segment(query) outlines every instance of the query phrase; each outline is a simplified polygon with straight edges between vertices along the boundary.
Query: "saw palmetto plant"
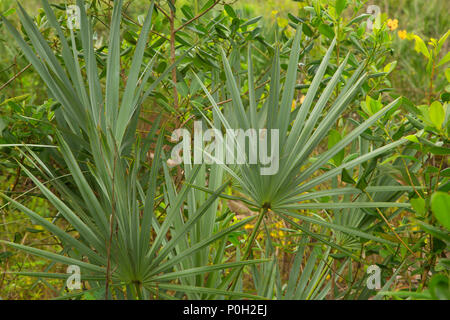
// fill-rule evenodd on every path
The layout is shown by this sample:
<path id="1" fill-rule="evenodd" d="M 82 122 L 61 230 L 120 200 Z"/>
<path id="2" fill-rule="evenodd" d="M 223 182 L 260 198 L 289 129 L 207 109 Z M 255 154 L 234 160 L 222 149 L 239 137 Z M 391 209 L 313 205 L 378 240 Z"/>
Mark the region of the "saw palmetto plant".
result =
<path id="1" fill-rule="evenodd" d="M 0 246 L 11 251 L 0 252 L 0 295 L 5 282 L 20 276 L 50 288 L 52 297 L 60 299 L 272 299 L 276 300 L 381 299 L 396 281 L 416 285 L 419 272 L 422 277 L 417 288 L 424 289 L 435 265 L 448 269 L 448 258 L 444 255 L 449 236 L 441 229 L 446 220 L 444 202 L 448 188 L 446 121 L 449 117 L 445 93 L 431 104 L 419 107 L 390 91 L 388 76 L 396 66 L 385 57 L 391 37 L 382 16 L 377 30 L 365 31 L 367 14 L 357 15 L 364 5 L 341 1 L 303 1 L 297 15 L 290 13 L 285 19 L 275 10 L 270 17 L 256 17 L 225 1 L 148 1 L 145 14 L 141 15 L 142 2 L 73 0 L 79 10 L 76 23 L 68 23 L 66 15 L 69 6 L 41 0 L 42 11 L 32 18 L 21 5 L 0 15 L 0 26 L 18 46 L 32 71 L 39 75 L 44 104 L 30 113 L 20 113 L 28 100 L 0 98 L 0 107 L 18 114 L 5 120 L 0 108 L 0 147 L 9 175 L 18 175 L 11 187 L 12 178 L 0 176 L 0 228 L 6 229 L 18 215 L 34 227 L 22 238 L 9 231 L 1 235 Z M 195 159 L 174 165 L 173 129 L 186 129 L 194 126 L 194 135 L 182 134 L 183 142 L 183 159 Z M 382 265 L 383 288 L 377 293 L 366 286 L 367 266 Z M 4 264 L 17 251 L 27 258 L 40 259 L 45 268 Z M 34 124 L 33 132 L 44 133 L 41 141 L 32 135 L 28 144 L 16 137 L 27 137 L 26 123 Z M 70 288 L 72 267 L 80 271 L 80 288 Z M 22 121 L 23 134 L 14 136 L 10 118 Z M 198 124 L 203 128 L 214 128 L 196 144 Z M 354 16 L 350 21 L 342 12 L 354 5 Z M 97 32 L 109 40 L 103 45 L 94 42 Z M 423 123 L 414 117 L 403 116 L 404 109 L 413 110 Z M 21 27 L 11 19 L 16 11 Z M 30 238 L 45 238 L 42 242 L 32 242 Z M 45 206 L 45 214 L 36 203 Z"/>
<path id="2" fill-rule="evenodd" d="M 300 25 L 292 43 L 288 66 L 284 80 L 280 75 L 280 56 L 279 49 L 275 48 L 268 93 L 259 106 L 257 101 L 260 97 L 255 89 L 255 77 L 252 70 L 251 45 L 248 50 L 248 105 L 245 106 L 232 68 L 223 50 L 222 54 L 228 92 L 232 101 L 224 107 L 229 109 L 222 112 L 203 84 L 203 88 L 221 121 L 221 125 L 227 129 L 241 128 L 245 130 L 252 128 L 269 130 L 276 129 L 279 133 L 279 139 L 269 140 L 268 150 L 279 149 L 279 171 L 271 175 L 260 175 L 262 164 L 247 164 L 225 168 L 237 182 L 238 190 L 245 195 L 241 200 L 259 211 L 255 227 L 246 245 L 244 257 L 251 256 L 253 242 L 266 215 L 276 215 L 307 235 L 339 251 L 352 256 L 351 251 L 331 240 L 329 236 L 313 232 L 304 227 L 301 222 L 314 224 L 351 237 L 388 243 L 392 242 L 374 235 L 370 230 L 370 225 L 360 229 L 358 224 L 337 223 L 329 219 L 310 215 L 304 212 L 323 209 L 328 210 L 383 208 L 394 207 L 405 208 L 410 204 L 387 201 L 372 201 L 378 192 L 402 192 L 411 191 L 413 187 L 396 185 L 337 188 L 319 191 L 313 191 L 317 186 L 330 181 L 338 176 L 409 141 L 401 139 L 371 150 L 362 150 L 351 159 L 331 168 L 323 168 L 331 159 L 399 104 L 399 99 L 395 100 L 361 123 L 328 150 L 313 158 L 313 151 L 328 134 L 335 124 L 336 120 L 352 102 L 367 77 L 363 72 L 364 62 L 348 76 L 336 99 L 330 100 L 337 86 L 341 83 L 349 56 L 344 59 L 332 76 L 328 78 L 324 89 L 319 92 L 335 45 L 334 41 L 323 58 L 301 106 L 291 111 L 296 84 L 298 63 L 302 31 Z M 335 197 L 352 194 L 356 195 L 363 194 L 359 201 L 318 202 L 323 197 Z M 231 283 L 233 276 L 239 276 L 241 267 L 228 276 Z"/>
<path id="3" fill-rule="evenodd" d="M 153 2 L 144 22 L 124 91 L 120 101 L 120 46 L 121 0 L 115 5 L 112 17 L 106 72 L 106 82 L 104 90 L 99 78 L 91 35 L 91 25 L 81 0 L 77 2 L 81 10 L 81 29 L 77 32 L 71 31 L 72 48 L 68 43 L 48 3 L 44 0 L 43 7 L 62 44 L 62 56 L 65 67 L 61 66 L 58 60 L 26 12 L 19 6 L 19 13 L 23 27 L 32 44 L 31 48 L 7 20 L 2 20 L 14 36 L 28 59 L 38 71 L 52 95 L 61 105 L 58 111 L 57 154 L 67 168 L 64 176 L 58 175 L 56 168 L 43 162 L 30 148 L 23 150 L 27 165 L 21 165 L 24 171 L 58 212 L 58 216 L 68 222 L 72 228 L 64 230 L 6 195 L 1 196 L 60 240 L 65 250 L 59 254 L 14 243 L 7 244 L 19 249 L 60 263 L 80 266 L 82 280 L 89 282 L 89 290 L 103 292 L 105 298 L 172 298 L 186 295 L 191 298 L 229 295 L 226 290 L 215 289 L 215 282 L 220 281 L 222 270 L 248 265 L 260 261 L 242 261 L 223 263 L 224 246 L 219 244 L 212 255 L 214 264 L 209 264 L 209 249 L 211 244 L 219 243 L 230 233 L 248 222 L 251 218 L 230 226 L 222 223 L 222 228 L 214 231 L 216 199 L 226 185 L 217 179 L 217 193 L 213 195 L 206 194 L 196 202 L 196 195 L 189 187 L 205 169 L 197 165 L 190 171 L 185 185 L 178 190 L 174 184 L 165 163 L 161 161 L 163 154 L 162 147 L 164 135 L 161 131 L 153 150 L 154 154 L 151 165 L 147 164 L 149 151 L 158 129 L 156 124 L 145 139 L 141 139 L 135 134 L 140 105 L 168 72 L 169 68 L 147 88 L 155 58 L 144 62 L 144 51 L 151 25 Z M 41 278 L 68 278 L 67 274 L 21 272 L 26 275 Z M 25 167 L 31 166 L 39 170 L 41 177 L 37 177 Z M 232 293 L 234 297 L 254 297 L 244 293 Z M 77 50 L 76 40 L 82 40 L 82 53 Z M 184 202 L 190 203 L 187 217 L 184 213 Z M 200 232 L 199 228 L 206 225 L 210 232 Z M 157 215 L 164 215 L 162 222 Z"/>

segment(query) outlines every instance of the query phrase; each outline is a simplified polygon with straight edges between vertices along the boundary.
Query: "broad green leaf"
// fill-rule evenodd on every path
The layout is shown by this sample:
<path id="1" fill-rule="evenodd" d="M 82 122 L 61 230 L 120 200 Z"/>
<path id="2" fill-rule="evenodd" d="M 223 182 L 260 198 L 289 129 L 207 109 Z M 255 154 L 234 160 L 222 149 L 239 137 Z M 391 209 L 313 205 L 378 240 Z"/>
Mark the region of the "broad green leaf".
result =
<path id="1" fill-rule="evenodd" d="M 442 105 L 439 101 L 434 101 L 431 105 L 429 109 L 429 115 L 430 119 L 434 125 L 437 129 L 441 129 L 445 119 L 445 113 L 444 109 Z"/>
<path id="2" fill-rule="evenodd" d="M 236 18 L 237 17 L 235 12 L 233 8 L 230 5 L 226 4 L 224 5 L 224 9 L 228 15 L 232 18 Z"/>
<path id="3" fill-rule="evenodd" d="M 339 142 L 342 138 L 340 132 L 334 129 L 331 129 L 328 138 L 328 149 L 330 149 Z M 345 149 L 343 149 L 335 155 L 332 159 L 335 165 L 337 166 L 341 165 L 345 155 Z"/>
<path id="4" fill-rule="evenodd" d="M 416 211 L 417 215 L 417 216 L 422 217 L 425 215 L 426 211 L 426 203 L 424 199 L 420 198 L 414 198 L 410 200 L 410 201 L 413 208 Z"/>
<path id="5" fill-rule="evenodd" d="M 450 60 L 450 52 L 448 52 L 439 62 L 436 67 L 439 67 L 449 62 Z"/>
<path id="6" fill-rule="evenodd" d="M 322 23 L 318 28 L 319 32 L 323 35 L 330 39 L 333 39 L 335 35 L 334 31 L 332 27 L 324 23 Z"/>
<path id="7" fill-rule="evenodd" d="M 430 54 L 427 47 L 425 43 L 419 36 L 415 35 L 414 34 L 415 44 L 415 50 L 418 52 L 422 53 L 426 58 L 430 59 Z"/>
<path id="8" fill-rule="evenodd" d="M 442 47 L 446 41 L 447 39 L 450 35 L 450 29 L 439 39 L 437 49 L 438 54 L 441 51 Z"/>
<path id="9" fill-rule="evenodd" d="M 447 193 L 441 192 L 437 192 L 432 195 L 431 200 L 431 207 L 434 214 L 437 220 L 445 227 L 449 230 L 450 230 L 450 195 Z"/>
<path id="10" fill-rule="evenodd" d="M 340 15 L 345 8 L 347 3 L 347 0 L 336 0 L 336 4 L 335 6 L 337 15 Z"/>

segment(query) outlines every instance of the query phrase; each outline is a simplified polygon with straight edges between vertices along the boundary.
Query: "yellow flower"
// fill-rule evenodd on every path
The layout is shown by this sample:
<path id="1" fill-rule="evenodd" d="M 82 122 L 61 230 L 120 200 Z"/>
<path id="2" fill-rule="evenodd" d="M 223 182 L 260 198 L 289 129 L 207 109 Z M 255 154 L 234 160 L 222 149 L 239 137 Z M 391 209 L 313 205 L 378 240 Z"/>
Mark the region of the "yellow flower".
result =
<path id="1" fill-rule="evenodd" d="M 326 280 L 329 280 L 331 277 L 329 274 L 326 276 Z"/>
<path id="2" fill-rule="evenodd" d="M 249 229 L 253 229 L 253 225 L 251 224 L 246 224 L 244 227 L 244 229 L 248 230 Z"/>
<path id="3" fill-rule="evenodd" d="M 278 13 L 278 11 L 277 10 L 273 10 L 271 13 L 272 17 L 275 17 Z"/>
<path id="4" fill-rule="evenodd" d="M 403 40 L 407 38 L 407 31 L 405 30 L 399 30 L 398 33 L 399 38 Z"/>
<path id="5" fill-rule="evenodd" d="M 397 29 L 398 27 L 398 21 L 397 19 L 391 20 L 393 19 L 388 19 L 387 21 L 387 25 L 391 31 L 393 31 Z"/>
<path id="6" fill-rule="evenodd" d="M 291 107 L 291 111 L 293 111 L 294 110 L 296 106 L 296 102 L 295 99 L 293 99 Z"/>

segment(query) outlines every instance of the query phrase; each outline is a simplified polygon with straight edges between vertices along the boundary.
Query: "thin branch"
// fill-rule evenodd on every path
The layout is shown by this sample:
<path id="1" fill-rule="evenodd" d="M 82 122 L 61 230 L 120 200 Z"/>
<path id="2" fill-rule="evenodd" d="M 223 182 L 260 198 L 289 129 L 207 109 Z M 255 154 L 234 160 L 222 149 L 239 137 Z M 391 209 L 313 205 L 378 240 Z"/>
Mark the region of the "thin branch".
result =
<path id="1" fill-rule="evenodd" d="M 142 27 L 142 24 L 141 24 L 137 21 L 132 18 L 123 11 L 122 10 L 122 15 L 128 20 L 135 24 L 136 25 L 140 27 Z M 168 41 L 169 39 L 160 33 L 156 31 L 152 30 L 150 30 L 150 32 Z M 108 7 L 113 8 L 111 4 L 107 2 L 104 1 L 106 0 L 101 0 L 101 2 L 102 2 L 108 6 Z M 155 4 L 156 6 L 156 3 Z"/>
<path id="2" fill-rule="evenodd" d="M 30 67 L 31 67 L 31 63 L 29 64 L 15 75 L 9 80 L 1 86 L 0 87 L 0 91 L 6 87 L 11 83 L 23 73 Z"/>
<path id="3" fill-rule="evenodd" d="M 203 12 L 195 17 L 189 20 L 183 24 L 175 30 L 175 33 L 179 31 L 185 27 L 190 24 L 194 21 L 198 19 L 204 15 L 216 6 L 220 1 L 221 0 L 216 0 L 212 5 Z"/>
<path id="4" fill-rule="evenodd" d="M 171 18 L 156 2 L 154 4 L 156 8 L 164 14 L 169 20 L 170 22 Z"/>

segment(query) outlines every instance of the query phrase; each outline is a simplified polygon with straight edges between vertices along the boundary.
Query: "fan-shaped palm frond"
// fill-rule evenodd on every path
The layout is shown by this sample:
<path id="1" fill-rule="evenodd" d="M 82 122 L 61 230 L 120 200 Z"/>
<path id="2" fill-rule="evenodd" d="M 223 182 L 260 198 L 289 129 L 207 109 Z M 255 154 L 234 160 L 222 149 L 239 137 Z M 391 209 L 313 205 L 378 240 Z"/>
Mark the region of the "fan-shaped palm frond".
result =
<path id="1" fill-rule="evenodd" d="M 346 69 L 350 53 L 339 65 L 333 75 L 324 82 L 324 77 L 329 66 L 331 54 L 334 50 L 335 40 L 331 45 L 322 60 L 310 85 L 303 104 L 291 111 L 297 80 L 297 72 L 301 38 L 301 26 L 299 26 L 293 42 L 286 74 L 283 78 L 280 71 L 280 56 L 279 49 L 275 47 L 269 90 L 261 107 L 257 105 L 250 44 L 248 53 L 248 81 L 249 95 L 248 104 L 243 100 L 234 74 L 224 51 L 222 50 L 223 63 L 228 92 L 232 100 L 222 111 L 198 77 L 196 78 L 202 87 L 225 129 L 266 129 L 269 136 L 271 130 L 277 130 L 278 138 L 268 139 L 267 150 L 279 150 L 279 155 L 272 153 L 272 157 L 278 157 L 279 169 L 275 174 L 262 174 L 264 167 L 262 163 L 231 166 L 222 165 L 236 180 L 247 202 L 261 210 L 253 233 L 249 238 L 244 259 L 250 254 L 252 244 L 263 217 L 269 212 L 275 213 L 313 238 L 350 255 L 349 251 L 325 237 L 309 231 L 296 221 L 302 221 L 314 224 L 355 237 L 387 243 L 392 241 L 377 237 L 370 232 L 358 229 L 356 225 L 349 226 L 306 214 L 307 211 L 399 207 L 409 207 L 409 204 L 389 201 L 357 201 L 317 202 L 321 197 L 328 196 L 332 198 L 336 196 L 362 193 L 360 188 L 338 188 L 316 192 L 314 188 L 330 181 L 343 173 L 383 154 L 407 142 L 405 138 L 361 153 L 357 156 L 331 168 L 324 167 L 329 161 L 390 111 L 399 106 L 400 99 L 395 100 L 357 126 L 327 151 L 313 157 L 314 152 L 333 127 L 337 118 L 351 105 L 367 78 L 363 63 L 351 74 L 352 68 Z M 387 190 L 391 192 L 400 192 L 411 191 L 413 187 L 391 186 Z M 344 73 L 348 75 L 336 99 L 332 99 L 336 87 L 342 82 Z M 369 187 L 363 191 L 374 195 L 379 189 Z M 320 85 L 326 83 L 325 88 L 320 92 Z M 260 148 L 262 143 L 260 138 L 258 142 Z M 244 145 L 240 150 L 246 150 Z"/>

